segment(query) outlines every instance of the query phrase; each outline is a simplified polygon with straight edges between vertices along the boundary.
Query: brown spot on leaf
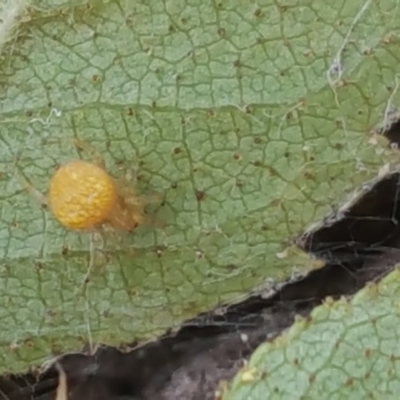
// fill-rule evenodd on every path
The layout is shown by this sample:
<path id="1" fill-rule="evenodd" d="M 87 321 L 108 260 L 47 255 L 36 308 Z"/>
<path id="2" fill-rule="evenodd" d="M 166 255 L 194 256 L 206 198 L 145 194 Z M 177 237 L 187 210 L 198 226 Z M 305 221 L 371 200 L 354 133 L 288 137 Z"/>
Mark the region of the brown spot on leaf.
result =
<path id="1" fill-rule="evenodd" d="M 315 180 L 315 176 L 310 172 L 309 171 L 305 171 L 304 173 L 304 177 L 308 180 Z"/>
<path id="2" fill-rule="evenodd" d="M 346 382 L 345 385 L 348 386 L 353 386 L 354 382 L 354 379 L 351 377 L 349 377 Z"/>
<path id="3" fill-rule="evenodd" d="M 218 31 L 218 34 L 219 36 L 224 37 L 226 35 L 226 31 L 225 28 L 221 27 L 219 27 L 217 33 Z"/>
<path id="4" fill-rule="evenodd" d="M 206 193 L 204 191 L 198 190 L 196 188 L 195 193 L 196 199 L 199 201 L 203 201 L 206 197 Z"/>

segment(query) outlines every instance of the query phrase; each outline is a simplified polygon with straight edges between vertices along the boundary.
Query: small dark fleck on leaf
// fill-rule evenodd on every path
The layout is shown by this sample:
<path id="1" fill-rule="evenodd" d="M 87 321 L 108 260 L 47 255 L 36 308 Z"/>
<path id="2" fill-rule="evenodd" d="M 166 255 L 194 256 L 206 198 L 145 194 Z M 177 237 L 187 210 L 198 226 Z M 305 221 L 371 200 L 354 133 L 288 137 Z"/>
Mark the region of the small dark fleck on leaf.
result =
<path id="1" fill-rule="evenodd" d="M 305 171 L 304 173 L 304 177 L 309 180 L 314 180 L 315 178 L 315 176 L 311 173 L 309 171 Z"/>
<path id="2" fill-rule="evenodd" d="M 43 264 L 40 262 L 35 262 L 35 266 L 36 270 L 40 271 L 41 270 L 44 268 Z"/>
<path id="3" fill-rule="evenodd" d="M 195 252 L 196 258 L 201 259 L 204 257 L 204 254 L 202 250 L 196 250 Z"/>
<path id="4" fill-rule="evenodd" d="M 266 371 L 262 371 L 260 375 L 260 379 L 262 380 L 267 378 L 268 376 L 268 372 Z"/>
<path id="5" fill-rule="evenodd" d="M 219 28 L 218 29 L 218 34 L 222 37 L 224 37 L 226 34 L 226 32 L 225 28 L 221 27 Z"/>
<path id="6" fill-rule="evenodd" d="M 347 386 L 353 386 L 354 382 L 354 379 L 350 377 L 351 378 L 348 378 L 345 384 Z"/>
<path id="7" fill-rule="evenodd" d="M 49 317 L 54 318 L 56 315 L 57 317 L 57 312 L 54 310 L 48 309 L 46 312 L 46 313 Z"/>
<path id="8" fill-rule="evenodd" d="M 341 143 L 335 143 L 333 147 L 337 150 L 342 150 L 343 148 L 343 144 Z"/>
<path id="9" fill-rule="evenodd" d="M 336 120 L 335 123 L 338 128 L 343 128 L 343 121 L 341 120 Z"/>
<path id="10" fill-rule="evenodd" d="M 272 207 L 276 207 L 280 205 L 281 202 L 280 199 L 274 199 L 276 200 L 272 200 L 270 203 L 271 208 Z"/>
<path id="11" fill-rule="evenodd" d="M 174 181 L 171 185 L 172 190 L 173 189 L 176 189 L 178 186 L 179 185 L 175 182 Z"/>
<path id="12" fill-rule="evenodd" d="M 158 258 L 160 258 L 165 250 L 165 246 L 156 246 L 155 248 L 155 252 Z"/>
<path id="13" fill-rule="evenodd" d="M 206 194 L 205 192 L 200 190 L 196 190 L 195 192 L 196 198 L 198 201 L 202 201 L 206 198 Z"/>

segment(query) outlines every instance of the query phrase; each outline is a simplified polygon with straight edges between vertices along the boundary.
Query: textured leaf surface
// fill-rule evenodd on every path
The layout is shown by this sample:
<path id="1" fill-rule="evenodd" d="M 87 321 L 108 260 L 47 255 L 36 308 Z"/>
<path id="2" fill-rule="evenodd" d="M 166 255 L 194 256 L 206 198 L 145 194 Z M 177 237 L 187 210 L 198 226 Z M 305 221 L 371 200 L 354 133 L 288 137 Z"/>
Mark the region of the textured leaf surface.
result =
<path id="1" fill-rule="evenodd" d="M 233 300 L 257 287 L 288 278 L 296 271 L 306 272 L 312 265 L 304 255 L 287 250 L 289 240 L 328 213 L 332 207 L 344 201 L 359 185 L 374 176 L 386 160 L 385 151 L 368 141 L 368 134 L 380 121 L 389 102 L 396 99 L 396 44 L 392 30 L 397 28 L 398 5 L 395 1 L 370 2 L 287 2 L 283 4 L 268 0 L 253 2 L 177 1 L 173 0 L 119 1 L 68 2 L 37 1 L 23 19 L 17 35 L 2 56 L 0 80 L 0 180 L 2 208 L 0 218 L 0 316 L 2 324 L 0 369 L 17 370 L 46 358 L 49 348 L 55 351 L 75 350 L 88 341 L 112 344 L 150 338 L 219 303 Z M 108 265 L 93 276 L 85 292 L 79 289 L 89 266 L 89 237 L 64 230 L 21 185 L 21 175 L 27 177 L 38 191 L 45 193 L 55 166 L 79 156 L 68 140 L 77 137 L 86 140 L 102 153 L 111 172 L 118 177 L 121 166 L 139 169 L 142 191 L 154 190 L 165 195 L 165 204 L 154 211 L 163 227 L 141 227 L 118 248 L 108 243 Z"/>
<path id="2" fill-rule="evenodd" d="M 260 346 L 253 355 L 248 365 L 234 380 L 231 392 L 224 398 L 229 400 L 298 399 L 351 399 L 372 398 L 397 399 L 400 391 L 400 381 L 398 372 L 400 325 L 400 273 L 397 269 L 378 284 L 372 284 L 359 292 L 352 300 L 329 301 L 314 310 L 309 320 L 298 320 L 289 331 L 270 343 Z"/>

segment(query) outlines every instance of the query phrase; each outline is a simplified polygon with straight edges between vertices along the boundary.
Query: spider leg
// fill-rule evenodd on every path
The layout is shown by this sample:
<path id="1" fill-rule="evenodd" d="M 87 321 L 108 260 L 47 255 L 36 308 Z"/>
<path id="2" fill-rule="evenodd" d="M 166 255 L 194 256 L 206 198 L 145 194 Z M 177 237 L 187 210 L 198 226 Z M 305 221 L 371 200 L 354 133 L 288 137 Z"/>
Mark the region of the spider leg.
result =
<path id="1" fill-rule="evenodd" d="M 28 191 L 33 198 L 40 203 L 43 208 L 49 208 L 50 206 L 49 202 L 46 196 L 36 188 L 35 187 L 28 177 L 24 174 L 22 170 L 17 166 L 19 178 L 21 179 L 23 188 Z"/>
<path id="2" fill-rule="evenodd" d="M 104 159 L 98 151 L 91 145 L 86 141 L 77 137 L 73 139 L 74 146 L 75 146 L 78 152 L 82 151 L 88 153 L 89 156 L 94 160 L 95 164 L 105 170 L 106 168 L 105 160 Z"/>
<path id="3" fill-rule="evenodd" d="M 89 237 L 89 260 L 87 270 L 85 274 L 81 284 L 78 288 L 78 291 L 82 291 L 85 292 L 92 276 L 102 267 L 106 264 L 106 260 L 102 255 L 103 250 L 104 246 L 104 238 L 103 234 L 100 230 L 90 232 Z"/>

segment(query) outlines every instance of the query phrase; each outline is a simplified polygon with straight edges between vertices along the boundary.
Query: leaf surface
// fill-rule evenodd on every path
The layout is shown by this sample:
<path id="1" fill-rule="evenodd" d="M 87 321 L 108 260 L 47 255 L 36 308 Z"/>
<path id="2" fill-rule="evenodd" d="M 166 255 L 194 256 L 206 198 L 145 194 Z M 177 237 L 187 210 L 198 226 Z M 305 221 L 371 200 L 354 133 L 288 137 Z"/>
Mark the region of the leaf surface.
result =
<path id="1" fill-rule="evenodd" d="M 371 398 L 397 399 L 400 388 L 400 381 L 397 373 L 399 353 L 397 344 L 400 336 L 400 273 L 398 269 L 388 275 L 380 284 L 372 284 L 362 290 L 350 301 L 343 299 L 335 302 L 330 300 L 315 309 L 309 320 L 300 319 L 285 333 L 270 343 L 260 346 L 253 355 L 248 365 L 237 376 L 232 385 L 231 392 L 223 398 L 229 400 L 294 399 L 350 399 Z"/>
<path id="2" fill-rule="evenodd" d="M 186 320 L 223 302 L 232 301 L 259 287 L 268 288 L 298 273 L 305 273 L 314 266 L 307 256 L 291 246 L 289 241 L 344 201 L 363 183 L 374 177 L 389 158 L 384 148 L 370 140 L 370 131 L 381 123 L 385 109 L 397 99 L 395 40 L 392 31 L 397 28 L 398 3 L 391 1 L 358 1 L 334 3 L 303 1 L 281 4 L 268 0 L 253 2 L 177 1 L 173 0 L 60 2 L 36 0 L 23 19 L 14 38 L 3 52 L 0 67 L 0 176 L 1 198 L 0 231 L 0 316 L 2 323 L 0 369 L 17 371 L 44 360 L 50 347 L 55 353 L 75 350 L 88 342 L 114 344 L 151 339 Z M 74 137 L 87 141 L 102 154 L 112 175 L 119 177 L 122 169 L 136 169 L 140 175 L 139 189 L 145 194 L 155 191 L 164 195 L 164 204 L 150 211 L 159 224 L 139 227 L 132 235 L 118 235 L 104 244 L 92 243 L 89 235 L 66 231 L 23 186 L 24 176 L 38 192 L 45 194 L 56 166 L 79 156 L 71 142 Z M 92 274 L 85 291 L 81 288 L 90 263 L 91 246 L 100 247 L 108 264 Z"/>

